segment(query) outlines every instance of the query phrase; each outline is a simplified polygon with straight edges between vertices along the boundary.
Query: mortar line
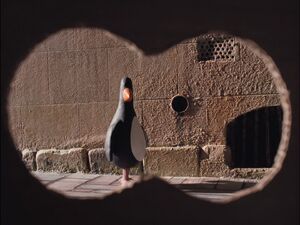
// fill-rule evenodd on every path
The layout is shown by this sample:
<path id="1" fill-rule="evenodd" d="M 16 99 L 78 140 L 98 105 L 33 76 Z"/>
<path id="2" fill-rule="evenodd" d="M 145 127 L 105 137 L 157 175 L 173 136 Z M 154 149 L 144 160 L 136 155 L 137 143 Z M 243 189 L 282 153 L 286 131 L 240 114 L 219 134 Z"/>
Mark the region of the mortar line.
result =
<path id="1" fill-rule="evenodd" d="M 108 64 L 109 66 L 109 54 L 107 49 L 105 53 L 106 55 L 106 73 L 108 84 L 108 94 L 107 98 L 109 102 L 110 99 L 110 82 L 109 69 Z"/>
<path id="2" fill-rule="evenodd" d="M 120 180 L 121 179 L 121 175 L 119 178 L 109 183 L 108 185 L 110 185 Z"/>
<path id="3" fill-rule="evenodd" d="M 61 103 L 43 104 L 31 104 L 25 105 L 27 104 L 21 105 L 10 105 L 7 107 L 21 107 L 38 106 L 55 106 L 72 105 L 76 104 L 81 105 L 87 104 L 100 103 L 116 103 L 119 101 L 115 100 L 109 100 L 107 101 L 99 101 L 83 102 L 65 103 Z M 171 97 L 169 98 L 164 98 L 146 99 L 138 99 L 134 100 L 137 102 L 144 101 L 149 101 L 166 100 L 170 100 L 171 98 Z"/>
<path id="4" fill-rule="evenodd" d="M 47 50 L 46 55 L 47 70 L 46 72 L 47 76 L 48 85 L 47 89 L 48 87 L 48 92 L 49 102 L 53 102 L 52 101 L 50 93 L 50 74 L 49 70 L 50 72 L 49 67 L 49 54 Z"/>
<path id="5" fill-rule="evenodd" d="M 177 65 L 176 68 L 177 82 L 176 84 L 177 94 L 179 94 L 179 86 L 178 88 L 179 84 L 179 73 L 178 66 L 178 62 L 175 64 Z M 176 55 L 178 56 L 178 51 L 177 46 L 175 47 L 176 51 Z"/>
<path id="6" fill-rule="evenodd" d="M 110 100 L 106 101 L 98 101 L 86 102 L 68 103 L 62 103 L 44 104 L 33 104 L 15 105 L 11 105 L 7 107 L 21 107 L 40 106 L 53 106 L 72 105 L 77 104 L 79 105 L 84 104 L 103 103 L 116 103 L 119 101 L 113 100 Z M 196 97 L 198 96 L 191 97 L 196 100 L 201 98 L 206 99 L 218 98 L 235 97 L 245 97 L 252 96 L 261 97 L 268 96 L 266 97 L 275 96 L 279 96 L 279 94 L 265 94 L 261 95 L 255 94 L 250 94 L 246 95 L 234 95 L 216 96 L 206 96 Z M 171 98 L 171 97 L 169 98 L 164 98 L 146 99 L 138 99 L 134 100 L 137 102 L 142 101 L 151 101 L 166 100 L 170 100 Z"/>
<path id="7" fill-rule="evenodd" d="M 218 179 L 213 188 L 213 189 L 217 189 L 217 186 L 220 180 L 221 179 Z"/>
<path id="8" fill-rule="evenodd" d="M 103 175 L 100 175 L 94 178 L 90 179 L 89 179 L 82 183 L 76 186 L 71 190 L 73 190 L 80 186 L 85 184 L 98 178 L 102 176 Z"/>
<path id="9" fill-rule="evenodd" d="M 80 128 L 79 107 L 78 103 L 79 95 L 79 87 L 78 82 L 79 76 L 78 71 L 76 74 L 75 72 L 76 86 L 76 96 L 75 94 L 76 98 L 75 97 L 76 101 L 76 104 L 75 102 L 77 117 L 77 127 L 78 125 L 77 131 L 77 135 L 78 139 L 80 137 L 80 133 L 81 129 Z M 75 55 L 75 62 L 76 64 L 78 63 L 78 59 Z M 75 32 L 73 29 L 73 33 L 72 37 L 73 35 L 73 39 L 74 41 Z"/>
<path id="10" fill-rule="evenodd" d="M 183 180 L 179 183 L 182 184 L 187 180 L 187 179 L 188 178 L 183 178 Z"/>
<path id="11" fill-rule="evenodd" d="M 81 129 L 80 116 L 79 109 L 79 105 L 77 102 L 76 106 L 77 116 L 77 122 L 78 128 L 77 132 L 79 132 L 77 134 L 79 139 L 81 136 Z"/>
<path id="12" fill-rule="evenodd" d="M 244 189 L 246 185 L 245 181 L 243 181 L 243 183 L 240 188 L 240 190 Z"/>
<path id="13" fill-rule="evenodd" d="M 52 53 L 69 52 L 76 52 L 85 51 L 102 50 L 114 49 L 116 48 L 123 49 L 121 48 L 125 49 L 129 49 L 128 48 L 127 46 L 106 46 L 104 47 L 100 47 L 84 48 L 72 49 L 56 50 L 36 50 L 33 52 L 41 53 L 45 53 L 47 52 Z"/>
<path id="14" fill-rule="evenodd" d="M 216 95 L 210 95 L 212 96 L 207 95 L 198 97 L 196 96 L 192 98 L 219 98 L 234 97 L 240 97 L 255 96 L 259 97 L 270 96 L 274 96 L 278 95 L 279 97 L 279 93 L 274 93 L 258 94 L 253 94 L 249 93 L 251 94 L 247 94 L 233 95 L 226 95 L 222 96 Z"/>
<path id="15" fill-rule="evenodd" d="M 46 184 L 46 186 L 50 185 L 50 184 L 54 183 L 63 179 L 68 175 L 66 173 L 64 176 L 59 178 L 55 180 L 53 180 Z M 38 180 L 43 181 L 43 180 L 38 179 Z"/>

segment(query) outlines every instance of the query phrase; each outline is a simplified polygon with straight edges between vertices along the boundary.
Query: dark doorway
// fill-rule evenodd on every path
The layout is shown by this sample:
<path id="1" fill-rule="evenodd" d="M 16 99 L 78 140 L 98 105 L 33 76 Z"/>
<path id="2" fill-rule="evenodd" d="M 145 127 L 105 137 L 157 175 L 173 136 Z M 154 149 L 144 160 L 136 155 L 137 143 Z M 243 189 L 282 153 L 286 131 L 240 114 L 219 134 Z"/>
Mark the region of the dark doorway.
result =
<path id="1" fill-rule="evenodd" d="M 226 142 L 231 150 L 231 167 L 236 168 L 265 168 L 272 167 L 281 137 L 282 115 L 282 110 L 281 106 L 273 106 L 271 107 L 265 107 L 254 110 L 244 114 L 238 117 L 227 125 L 226 130 Z"/>

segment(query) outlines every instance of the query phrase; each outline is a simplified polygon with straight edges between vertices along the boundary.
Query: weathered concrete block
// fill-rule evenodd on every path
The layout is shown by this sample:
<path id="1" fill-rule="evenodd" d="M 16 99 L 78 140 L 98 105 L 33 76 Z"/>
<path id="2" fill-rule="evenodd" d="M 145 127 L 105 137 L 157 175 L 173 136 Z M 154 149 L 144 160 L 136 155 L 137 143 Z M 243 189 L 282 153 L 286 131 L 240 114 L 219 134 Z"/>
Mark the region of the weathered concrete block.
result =
<path id="1" fill-rule="evenodd" d="M 207 118 L 208 123 L 207 128 L 209 133 L 211 134 L 209 142 L 217 144 L 225 144 L 225 132 L 226 124 L 238 116 L 253 110 L 261 107 L 278 105 L 280 104 L 279 95 L 267 95 L 263 96 L 251 96 L 221 97 L 209 98 L 207 99 L 208 119 Z"/>
<path id="2" fill-rule="evenodd" d="M 109 162 L 106 158 L 105 154 L 105 150 L 103 148 L 99 148 L 97 149 L 93 149 L 88 152 L 89 161 L 91 173 L 99 173 L 106 174 L 113 173 L 111 174 L 121 173 L 121 171 L 118 167 L 114 166 L 114 164 Z"/>
<path id="3" fill-rule="evenodd" d="M 92 173 L 109 174 L 122 174 L 122 170 L 111 162 L 109 162 L 106 158 L 105 154 L 105 150 L 102 148 L 96 148 L 98 149 L 93 149 L 88 152 L 89 163 L 90 165 L 90 169 Z M 140 169 L 138 164 L 136 167 L 132 168 L 131 167 L 130 173 L 131 175 L 138 174 Z"/>
<path id="4" fill-rule="evenodd" d="M 213 61 L 199 62 L 198 59 L 199 52 L 198 51 L 197 43 L 195 42 L 193 43 L 188 43 L 177 46 L 179 56 L 180 60 L 178 66 L 178 84 L 179 92 L 185 92 L 194 97 L 212 96 L 217 96 L 231 94 L 234 92 L 234 88 L 238 87 L 233 84 L 235 79 L 238 82 L 240 78 L 238 76 L 240 68 L 239 67 L 239 63 L 235 61 Z"/>
<path id="5" fill-rule="evenodd" d="M 195 145 L 199 145 L 205 143 L 209 135 L 206 128 L 207 127 L 206 114 L 206 106 L 205 102 L 196 100 L 192 101 L 189 108 L 183 115 L 179 116 L 172 110 L 170 106 L 171 100 L 153 100 L 149 101 L 143 100 L 143 126 L 145 130 L 149 142 L 149 146 L 172 146 Z"/>
<path id="6" fill-rule="evenodd" d="M 76 103 L 78 96 L 77 88 L 76 69 L 80 69 L 76 64 L 76 56 L 79 52 L 62 51 L 58 52 L 49 52 L 48 55 L 49 80 L 49 85 L 50 97 L 51 103 Z"/>
<path id="7" fill-rule="evenodd" d="M 47 58 L 47 53 L 43 52 L 33 52 L 23 61 L 16 71 L 15 78 L 10 85 L 10 92 L 8 98 L 8 105 L 14 106 L 35 105 L 45 104 L 49 103 L 50 98 L 48 89 Z"/>
<path id="8" fill-rule="evenodd" d="M 107 50 L 84 50 L 86 51 L 66 52 L 57 52 L 49 53 L 49 65 L 50 83 L 49 87 L 50 89 L 51 101 L 54 103 L 63 103 L 86 102 L 99 102 L 108 100 L 108 81 L 107 58 Z"/>
<path id="9" fill-rule="evenodd" d="M 189 38 L 184 40 L 179 43 L 180 45 L 190 43 L 196 43 L 198 41 L 199 37 L 191 37 L 193 38 Z"/>
<path id="10" fill-rule="evenodd" d="M 38 148 L 59 147 L 64 148 L 67 146 L 76 146 L 75 142 L 78 137 L 78 109 L 76 105 L 50 105 L 46 106 L 30 106 L 22 108 L 22 116 L 24 119 L 24 138 L 27 148 Z"/>
<path id="11" fill-rule="evenodd" d="M 202 91 L 198 94 L 201 96 L 201 94 L 207 96 L 218 96 L 237 95 L 241 95 L 243 92 L 243 80 L 240 74 L 241 66 L 238 60 L 233 61 L 223 61 L 215 62 L 211 61 L 209 62 L 201 63 L 201 71 L 202 75 L 200 79 L 202 81 L 198 81 L 198 85 L 194 86 L 195 91 L 199 91 L 199 86 L 201 86 Z M 197 89 L 198 86 L 198 90 Z"/>
<path id="12" fill-rule="evenodd" d="M 198 62 L 197 55 L 198 57 L 197 43 L 192 41 L 191 43 L 186 42 L 177 46 L 179 60 L 178 67 L 178 84 L 179 92 L 188 92 L 192 97 L 207 96 L 217 96 L 238 95 L 261 94 L 276 94 L 276 89 L 272 77 L 261 59 L 256 56 L 245 46 L 240 43 L 236 43 L 239 49 L 239 56 L 236 60 L 220 61 L 214 61 Z"/>
<path id="13" fill-rule="evenodd" d="M 74 31 L 74 45 L 78 50 L 87 49 L 92 49 L 99 48 L 103 47 L 103 33 L 101 29 L 93 28 L 75 28 Z"/>
<path id="14" fill-rule="evenodd" d="M 230 170 L 230 177 L 239 178 L 256 179 L 261 179 L 272 169 L 270 168 L 235 168 Z"/>
<path id="15" fill-rule="evenodd" d="M 78 93 L 77 98 L 77 102 L 81 103 L 92 102 L 100 102 L 107 101 L 109 93 L 108 84 L 107 56 L 107 51 L 104 49 L 97 50 L 91 50 L 79 51 L 76 55 L 76 62 L 74 74 L 77 81 L 77 89 Z"/>
<path id="16" fill-rule="evenodd" d="M 124 38 L 123 38 L 120 36 L 118 36 L 106 30 L 101 30 L 102 32 L 102 46 L 106 47 L 107 48 L 123 47 L 127 47 L 126 46 L 129 41 Z"/>
<path id="17" fill-rule="evenodd" d="M 169 106 L 170 102 L 169 100 L 154 100 L 148 101 L 144 100 L 143 103 L 143 127 L 145 131 L 148 141 L 148 146 L 176 146 L 180 144 L 176 115 Z"/>
<path id="18" fill-rule="evenodd" d="M 63 150 L 49 149 L 45 150 L 41 150 L 37 152 L 36 157 L 37 170 L 47 171 L 68 172 L 87 172 L 89 171 L 88 160 L 88 155 L 86 150 L 82 148 L 73 148 L 75 149 Z"/>
<path id="19" fill-rule="evenodd" d="M 36 159 L 36 152 L 37 154 L 36 150 L 24 149 L 22 152 L 22 159 L 24 163 L 28 170 L 32 171 L 36 170 L 36 162 L 35 157 Z"/>
<path id="20" fill-rule="evenodd" d="M 32 50 L 32 52 L 47 52 L 48 50 L 46 43 L 46 41 L 42 41 L 44 42 L 37 43 Z"/>
<path id="21" fill-rule="evenodd" d="M 228 162 L 228 158 L 230 158 L 230 151 L 226 149 L 226 145 L 207 145 L 202 148 L 200 164 L 199 171 L 199 176 L 215 177 L 228 176 L 230 172 L 229 166 L 225 164 Z"/>
<path id="22" fill-rule="evenodd" d="M 258 57 L 245 45 L 241 45 L 240 50 L 241 62 L 240 60 L 241 67 L 240 76 L 242 87 L 242 93 L 246 95 L 249 94 L 275 94 L 277 93 L 275 85 L 272 77 L 270 73 L 266 67 L 263 61 Z"/>
<path id="23" fill-rule="evenodd" d="M 50 76 L 49 78 L 50 82 L 49 86 L 51 99 L 52 103 L 98 102 L 109 100 L 108 99 L 108 81 L 107 58 L 107 50 L 83 50 L 85 51 L 63 52 L 53 52 L 49 53 L 49 72 Z"/>
<path id="24" fill-rule="evenodd" d="M 230 168 L 231 162 L 231 152 L 229 148 L 224 145 L 207 145 L 202 148 L 200 164 L 199 171 L 199 176 L 218 177 L 223 177 L 244 178 L 259 179 L 263 178 L 269 169 L 267 168 Z"/>
<path id="25" fill-rule="evenodd" d="M 50 36 L 45 40 L 45 44 L 49 52 L 50 51 L 56 51 L 71 50 L 75 50 L 76 48 L 74 40 L 74 29 L 65 29 L 53 34 Z"/>
<path id="26" fill-rule="evenodd" d="M 21 111 L 21 107 L 17 107 L 9 106 L 11 107 L 7 107 L 8 115 L 8 120 L 10 135 L 11 133 L 15 146 L 19 149 L 23 149 L 24 145 L 24 119 L 22 116 Z"/>
<path id="27" fill-rule="evenodd" d="M 109 82 L 109 99 L 112 100 L 118 100 L 119 98 L 120 83 L 121 79 L 125 76 L 128 76 L 133 79 L 134 97 L 136 96 L 136 89 L 138 89 L 135 84 L 135 77 L 137 73 L 138 75 L 138 55 L 135 51 L 130 50 L 126 47 L 121 47 L 123 48 L 111 48 L 108 52 L 108 60 Z"/>
<path id="28" fill-rule="evenodd" d="M 144 164 L 145 172 L 149 174 L 153 174 L 163 176 L 198 176 L 199 164 L 199 151 L 198 147 L 194 146 L 183 146 L 181 147 L 151 147 L 147 148 L 146 155 L 144 160 Z"/>
<path id="29" fill-rule="evenodd" d="M 141 57 L 139 67 L 139 73 L 134 78 L 135 89 L 136 95 L 138 99 L 153 99 L 170 98 L 177 94 L 177 62 L 178 64 L 176 46 L 167 51 L 158 55 L 152 56 L 145 56 Z"/>
<path id="30" fill-rule="evenodd" d="M 115 103 L 109 103 L 103 102 L 101 103 L 92 103 L 80 104 L 78 105 L 79 119 L 79 126 L 80 146 L 84 146 L 90 148 L 103 147 L 107 130 L 112 119 L 117 106 Z"/>
<path id="31" fill-rule="evenodd" d="M 203 96 L 203 94 L 199 95 L 198 93 L 202 91 L 204 87 L 202 86 L 201 79 L 202 79 L 201 66 L 197 61 L 197 52 L 196 43 L 184 43 L 186 44 L 181 44 L 176 46 L 178 54 L 178 89 L 179 93 L 186 93 L 193 97 L 202 96 Z"/>
<path id="32" fill-rule="evenodd" d="M 191 145 L 200 146 L 207 142 L 208 139 L 210 134 L 207 131 L 206 111 L 206 107 L 205 103 L 201 103 L 196 105 L 190 104 L 189 108 L 182 116 L 178 116 L 177 129 L 179 136 L 180 145 Z"/>

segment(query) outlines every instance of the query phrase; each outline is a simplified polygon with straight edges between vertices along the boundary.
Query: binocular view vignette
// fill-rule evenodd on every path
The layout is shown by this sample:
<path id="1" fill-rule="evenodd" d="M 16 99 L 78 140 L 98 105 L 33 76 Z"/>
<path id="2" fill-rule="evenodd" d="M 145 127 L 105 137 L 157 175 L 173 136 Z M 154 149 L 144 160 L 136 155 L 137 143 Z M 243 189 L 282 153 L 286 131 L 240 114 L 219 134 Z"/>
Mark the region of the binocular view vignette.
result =
<path id="1" fill-rule="evenodd" d="M 278 93 L 271 74 L 263 60 L 248 47 L 246 42 L 236 37 L 223 33 L 210 33 L 187 40 L 158 55 L 152 56 L 144 56 L 138 51 L 127 47 L 127 42 L 100 29 L 84 28 L 75 28 L 61 31 L 51 36 L 37 46 L 19 67 L 11 86 L 9 101 L 10 128 L 24 162 L 33 175 L 49 188 L 70 197 L 87 198 L 102 198 L 114 192 L 127 188 L 142 180 L 145 175 L 156 175 L 190 195 L 210 201 L 220 202 L 237 192 L 254 186 L 268 173 L 273 164 L 281 137 L 281 129 L 283 116 Z"/>

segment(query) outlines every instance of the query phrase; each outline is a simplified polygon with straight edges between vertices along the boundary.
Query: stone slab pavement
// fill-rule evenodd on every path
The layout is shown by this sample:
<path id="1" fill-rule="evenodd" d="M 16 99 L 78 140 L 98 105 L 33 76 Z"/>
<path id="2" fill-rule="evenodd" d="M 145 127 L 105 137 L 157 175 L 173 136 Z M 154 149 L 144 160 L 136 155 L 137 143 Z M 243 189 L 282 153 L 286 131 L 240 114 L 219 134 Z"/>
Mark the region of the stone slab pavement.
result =
<path id="1" fill-rule="evenodd" d="M 91 174 L 77 173 L 67 174 L 57 173 L 31 172 L 34 177 L 35 177 L 49 189 L 62 194 L 68 197 L 81 199 L 94 198 L 102 198 L 112 193 L 122 189 L 120 182 L 121 176 L 119 175 L 111 175 Z M 232 195 L 236 191 L 253 186 L 258 182 L 258 180 L 252 179 L 214 178 L 216 177 L 161 177 L 161 178 L 180 189 L 186 193 L 192 196 L 211 201 L 216 202 L 220 201 L 227 197 Z M 137 180 L 139 176 L 131 176 L 132 180 Z"/>

